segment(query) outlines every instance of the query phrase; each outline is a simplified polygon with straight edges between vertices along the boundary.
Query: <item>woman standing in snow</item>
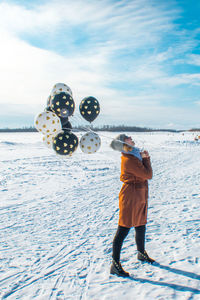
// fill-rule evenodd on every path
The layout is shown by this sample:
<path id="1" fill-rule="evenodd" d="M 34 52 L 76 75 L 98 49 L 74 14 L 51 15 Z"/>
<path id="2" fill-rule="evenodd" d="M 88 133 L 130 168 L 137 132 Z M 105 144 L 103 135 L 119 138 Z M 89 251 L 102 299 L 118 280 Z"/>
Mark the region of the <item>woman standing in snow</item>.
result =
<path id="1" fill-rule="evenodd" d="M 121 171 L 120 180 L 124 183 L 119 194 L 119 217 L 118 228 L 113 241 L 113 250 L 112 257 L 113 259 L 110 271 L 111 274 L 114 274 L 119 276 L 128 277 L 130 274 L 124 271 L 120 263 L 120 254 L 123 242 L 128 234 L 131 227 L 135 227 L 135 237 L 138 253 L 137 259 L 151 263 L 155 261 L 150 258 L 145 250 L 145 234 L 147 219 L 148 197 L 148 182 L 147 180 L 152 178 L 152 171 L 149 153 L 146 151 L 140 152 L 138 148 L 134 148 L 135 144 L 131 137 L 124 135 L 126 134 L 121 134 L 112 141 L 110 146 L 115 150 L 122 151 L 121 164 Z"/>

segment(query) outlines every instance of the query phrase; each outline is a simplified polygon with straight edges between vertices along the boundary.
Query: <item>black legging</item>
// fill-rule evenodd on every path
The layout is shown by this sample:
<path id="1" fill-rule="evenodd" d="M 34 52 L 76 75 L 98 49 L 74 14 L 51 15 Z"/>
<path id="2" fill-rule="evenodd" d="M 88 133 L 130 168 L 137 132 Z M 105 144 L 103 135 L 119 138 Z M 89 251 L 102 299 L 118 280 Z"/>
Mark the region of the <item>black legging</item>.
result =
<path id="1" fill-rule="evenodd" d="M 130 230 L 130 228 L 123 227 L 119 225 L 113 241 L 113 252 L 112 256 L 115 261 L 118 262 L 119 262 L 120 258 L 120 254 L 122 246 L 124 240 L 128 234 Z M 144 253 L 145 245 L 145 234 L 146 226 L 144 225 L 136 227 L 135 228 L 135 239 L 138 252 L 139 251 L 143 253 Z"/>

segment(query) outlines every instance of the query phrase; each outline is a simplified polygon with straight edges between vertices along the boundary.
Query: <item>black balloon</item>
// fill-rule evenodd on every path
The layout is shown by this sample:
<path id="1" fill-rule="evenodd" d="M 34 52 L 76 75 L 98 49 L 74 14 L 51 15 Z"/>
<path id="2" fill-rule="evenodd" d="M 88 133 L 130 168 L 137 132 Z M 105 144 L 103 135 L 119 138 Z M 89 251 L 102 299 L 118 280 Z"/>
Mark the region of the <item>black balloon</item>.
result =
<path id="1" fill-rule="evenodd" d="M 72 127 L 71 123 L 69 122 L 68 118 L 64 118 L 60 117 L 61 125 L 62 125 L 62 129 L 67 129 L 65 130 L 71 131 Z M 50 107 L 47 107 L 46 106 L 45 111 L 49 111 L 53 112 L 53 111 Z"/>
<path id="2" fill-rule="evenodd" d="M 47 107 L 50 107 L 51 101 L 51 96 L 49 96 L 47 100 Z"/>
<path id="3" fill-rule="evenodd" d="M 64 118 L 60 117 L 61 122 L 62 126 L 62 128 L 68 131 L 71 131 L 72 127 L 71 123 L 68 121 L 68 118 Z"/>
<path id="4" fill-rule="evenodd" d="M 77 149 L 78 145 L 78 137 L 74 134 L 71 132 L 66 131 L 68 130 L 61 130 L 63 131 L 59 133 L 55 136 L 53 144 L 53 148 L 56 152 L 57 154 L 62 155 L 72 155 L 73 152 Z"/>
<path id="5" fill-rule="evenodd" d="M 45 109 L 45 111 L 49 111 L 53 112 L 53 111 L 48 105 Z"/>
<path id="6" fill-rule="evenodd" d="M 91 122 L 96 119 L 96 118 L 100 112 L 100 107 L 99 103 L 97 99 L 91 96 L 83 99 L 80 104 L 79 107 L 80 112 L 83 118 L 90 122 Z"/>
<path id="7" fill-rule="evenodd" d="M 59 117 L 66 118 L 70 116 L 74 113 L 75 108 L 75 104 L 73 99 L 71 95 L 67 93 L 63 92 L 60 93 L 55 95 L 51 100 L 51 108 Z"/>

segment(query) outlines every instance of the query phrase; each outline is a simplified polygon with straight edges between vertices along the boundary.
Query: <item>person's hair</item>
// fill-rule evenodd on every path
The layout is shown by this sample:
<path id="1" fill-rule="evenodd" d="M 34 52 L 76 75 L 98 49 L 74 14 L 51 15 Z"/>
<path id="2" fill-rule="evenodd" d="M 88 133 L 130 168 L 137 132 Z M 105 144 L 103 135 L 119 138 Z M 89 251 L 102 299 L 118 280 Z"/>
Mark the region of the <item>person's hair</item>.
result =
<path id="1" fill-rule="evenodd" d="M 133 147 L 126 144 L 123 144 L 123 150 L 127 152 L 131 151 Z"/>

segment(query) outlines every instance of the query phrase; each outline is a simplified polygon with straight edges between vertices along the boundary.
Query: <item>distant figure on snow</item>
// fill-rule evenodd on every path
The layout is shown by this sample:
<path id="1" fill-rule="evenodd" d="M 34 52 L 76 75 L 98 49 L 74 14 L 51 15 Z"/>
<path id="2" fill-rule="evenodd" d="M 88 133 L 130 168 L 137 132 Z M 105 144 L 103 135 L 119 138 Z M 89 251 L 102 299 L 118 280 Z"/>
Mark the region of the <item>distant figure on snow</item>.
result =
<path id="1" fill-rule="evenodd" d="M 137 256 L 138 260 L 150 263 L 155 261 L 149 257 L 145 249 L 145 234 L 147 219 L 148 197 L 148 182 L 147 180 L 152 178 L 152 171 L 149 153 L 146 151 L 140 152 L 140 150 L 134 146 L 135 144 L 131 137 L 124 134 L 119 134 L 111 143 L 111 148 L 118 151 L 122 152 L 121 161 L 121 171 L 120 180 L 124 183 L 119 194 L 119 217 L 118 228 L 113 241 L 113 251 L 112 256 L 113 260 L 111 266 L 110 273 L 113 274 L 124 277 L 128 277 L 129 273 L 124 271 L 120 262 L 120 254 L 123 242 L 129 232 L 131 227 L 135 227 L 135 238 L 138 252 Z"/>

